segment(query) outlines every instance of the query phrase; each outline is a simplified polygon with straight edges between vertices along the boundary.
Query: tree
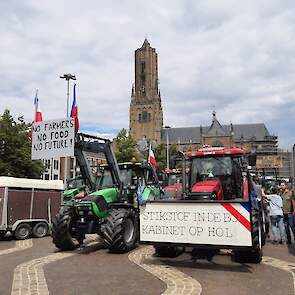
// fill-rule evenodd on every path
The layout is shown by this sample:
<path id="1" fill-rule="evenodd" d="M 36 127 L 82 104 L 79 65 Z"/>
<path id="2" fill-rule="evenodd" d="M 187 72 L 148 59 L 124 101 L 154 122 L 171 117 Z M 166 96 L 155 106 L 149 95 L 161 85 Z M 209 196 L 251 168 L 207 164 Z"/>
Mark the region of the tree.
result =
<path id="1" fill-rule="evenodd" d="M 140 157 L 139 153 L 137 151 L 136 146 L 136 142 L 131 135 L 131 134 L 127 135 L 127 131 L 123 127 L 119 132 L 115 140 L 115 154 L 118 162 L 124 162 L 133 161 L 134 159 L 138 160 Z"/>
<path id="2" fill-rule="evenodd" d="M 161 143 L 156 147 L 155 151 L 155 155 L 157 163 L 157 167 L 158 173 L 162 173 L 165 169 L 167 165 L 167 147 L 165 143 Z M 176 144 L 171 144 L 169 147 L 169 157 L 177 155 L 178 149 Z"/>
<path id="3" fill-rule="evenodd" d="M 25 123 L 23 117 L 19 117 L 16 121 L 12 116 L 9 110 L 6 109 L 0 118 L 0 176 L 7 176 L 29 178 L 39 178 L 44 170 L 44 167 L 41 161 L 31 161 L 31 143 L 29 139 L 29 135 L 30 125 Z"/>

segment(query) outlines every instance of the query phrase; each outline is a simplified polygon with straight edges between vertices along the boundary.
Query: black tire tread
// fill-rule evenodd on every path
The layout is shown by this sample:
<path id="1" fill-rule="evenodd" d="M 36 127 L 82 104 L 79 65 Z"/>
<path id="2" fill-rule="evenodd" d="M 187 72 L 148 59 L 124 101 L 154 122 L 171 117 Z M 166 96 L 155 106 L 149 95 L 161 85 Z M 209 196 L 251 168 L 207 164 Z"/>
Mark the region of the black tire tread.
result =
<path id="1" fill-rule="evenodd" d="M 32 235 L 37 238 L 41 238 L 45 237 L 48 233 L 49 229 L 48 225 L 44 222 L 38 222 L 40 223 L 36 223 L 33 228 L 32 231 Z M 45 226 L 47 230 L 45 234 L 40 236 L 41 235 L 36 234 L 36 230 L 37 226 L 39 226 L 41 224 Z"/>
<path id="2" fill-rule="evenodd" d="M 184 247 L 170 246 L 154 246 L 156 256 L 159 257 L 164 257 L 173 258 L 177 257 L 184 252 Z"/>
<path id="3" fill-rule="evenodd" d="M 72 213 L 70 208 L 66 207 L 62 207 L 53 220 L 52 227 L 52 236 L 53 242 L 57 248 L 58 248 L 63 251 L 68 251 L 76 249 L 78 247 L 78 243 L 75 243 L 73 239 L 69 230 L 70 225 L 72 217 Z"/>
<path id="4" fill-rule="evenodd" d="M 262 257 L 263 253 L 259 243 L 259 232 L 260 228 L 259 217 L 259 213 L 256 209 L 252 209 L 252 227 L 253 243 L 254 247 L 250 250 L 244 251 L 234 251 L 233 255 L 234 259 L 234 261 L 242 263 L 259 263 L 262 261 Z M 263 238 L 262 235 L 261 233 L 261 238 Z"/>
<path id="5" fill-rule="evenodd" d="M 31 226 L 27 223 L 22 223 L 18 225 L 14 233 L 15 238 L 18 240 L 23 240 L 27 239 L 31 237 L 32 230 Z M 18 232 L 22 227 L 27 227 L 29 231 L 29 234 L 25 237 L 20 236 Z"/>
<path id="6" fill-rule="evenodd" d="M 102 237 L 108 246 L 110 251 L 114 253 L 125 253 L 131 250 L 136 247 L 138 236 L 137 220 L 136 216 L 135 211 L 131 209 L 119 208 L 113 208 L 110 212 L 107 218 L 102 231 Z M 135 227 L 135 237 L 130 245 L 126 244 L 124 240 L 124 232 L 123 223 L 126 218 L 130 218 L 134 221 Z"/>

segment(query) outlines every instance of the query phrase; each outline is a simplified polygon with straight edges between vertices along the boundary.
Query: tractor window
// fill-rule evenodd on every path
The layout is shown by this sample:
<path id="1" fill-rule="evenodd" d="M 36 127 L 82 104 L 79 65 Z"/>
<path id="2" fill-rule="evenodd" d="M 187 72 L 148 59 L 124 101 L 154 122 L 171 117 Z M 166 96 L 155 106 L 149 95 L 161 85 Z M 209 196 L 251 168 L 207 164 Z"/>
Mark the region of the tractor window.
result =
<path id="1" fill-rule="evenodd" d="M 192 166 L 192 176 L 191 180 L 193 185 L 196 181 L 202 180 L 205 178 L 212 178 L 220 176 L 231 175 L 232 173 L 232 165 L 231 158 L 229 157 L 212 157 L 210 158 L 197 158 L 193 159 Z"/>
<path id="2" fill-rule="evenodd" d="M 122 169 L 121 171 L 120 169 L 121 179 L 122 181 L 124 186 L 131 186 L 132 182 L 132 170 L 130 169 Z"/>
<path id="3" fill-rule="evenodd" d="M 180 174 L 169 174 L 168 177 L 168 183 L 169 187 L 170 185 L 181 184 L 182 182 L 182 175 Z"/>
<path id="4" fill-rule="evenodd" d="M 221 156 L 217 156 L 213 157 L 204 157 L 194 158 L 192 162 L 191 171 L 190 191 L 200 196 L 204 195 L 204 196 L 219 200 L 226 200 L 242 198 L 243 182 L 241 162 L 239 157 Z"/>
<path id="5" fill-rule="evenodd" d="M 102 175 L 99 180 L 99 186 L 101 189 L 105 188 L 109 188 L 114 186 L 112 177 L 111 173 L 108 169 L 104 169 Z"/>

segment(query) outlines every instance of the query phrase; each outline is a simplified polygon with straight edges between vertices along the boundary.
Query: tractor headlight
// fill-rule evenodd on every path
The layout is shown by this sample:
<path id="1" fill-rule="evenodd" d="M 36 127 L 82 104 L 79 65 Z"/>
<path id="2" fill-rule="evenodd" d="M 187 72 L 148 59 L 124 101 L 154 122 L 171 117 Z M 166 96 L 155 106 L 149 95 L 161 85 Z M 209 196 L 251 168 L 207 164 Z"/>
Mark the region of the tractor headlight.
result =
<path id="1" fill-rule="evenodd" d="M 84 215 L 84 210 L 83 212 L 82 210 L 77 213 L 80 215 Z"/>
<path id="2" fill-rule="evenodd" d="M 93 215 L 93 213 L 90 209 L 88 212 L 88 215 Z"/>

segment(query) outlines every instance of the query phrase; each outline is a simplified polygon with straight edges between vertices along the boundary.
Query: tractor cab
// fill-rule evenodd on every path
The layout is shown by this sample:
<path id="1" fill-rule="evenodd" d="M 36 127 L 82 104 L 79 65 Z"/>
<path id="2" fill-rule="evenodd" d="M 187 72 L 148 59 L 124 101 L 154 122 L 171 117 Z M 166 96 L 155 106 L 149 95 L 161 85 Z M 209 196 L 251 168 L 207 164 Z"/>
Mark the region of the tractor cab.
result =
<path id="1" fill-rule="evenodd" d="M 63 194 L 63 204 L 65 205 L 72 202 L 74 200 L 79 200 L 86 196 L 86 185 L 84 180 L 82 176 L 77 176 L 79 177 L 67 179 L 66 184 L 66 189 Z"/>
<path id="2" fill-rule="evenodd" d="M 241 149 L 236 148 L 230 149 L 215 147 L 199 149 L 198 151 L 189 152 L 185 154 L 186 159 L 190 164 L 190 172 L 187 199 L 198 200 L 198 199 L 219 200 L 223 200 L 242 199 L 248 195 L 248 184 L 246 174 L 244 162 L 245 152 Z"/>
<path id="3" fill-rule="evenodd" d="M 159 187 L 159 183 L 150 164 L 144 163 L 140 163 L 127 162 L 123 163 L 118 163 L 119 170 L 122 183 L 122 194 L 124 199 L 128 201 L 129 204 L 133 203 L 136 196 L 138 190 L 144 192 L 143 196 L 147 195 L 147 198 L 158 198 L 160 195 Z M 112 178 L 110 169 L 108 165 L 101 165 L 100 169 L 101 173 L 97 186 L 97 190 L 100 190 L 114 187 L 113 179 Z M 87 199 L 91 198 L 91 194 Z"/>
<path id="4" fill-rule="evenodd" d="M 181 199 L 183 190 L 182 189 L 182 170 L 180 169 L 170 169 L 166 168 L 165 171 L 165 185 L 163 189 L 165 197 L 165 198 L 172 199 Z"/>

